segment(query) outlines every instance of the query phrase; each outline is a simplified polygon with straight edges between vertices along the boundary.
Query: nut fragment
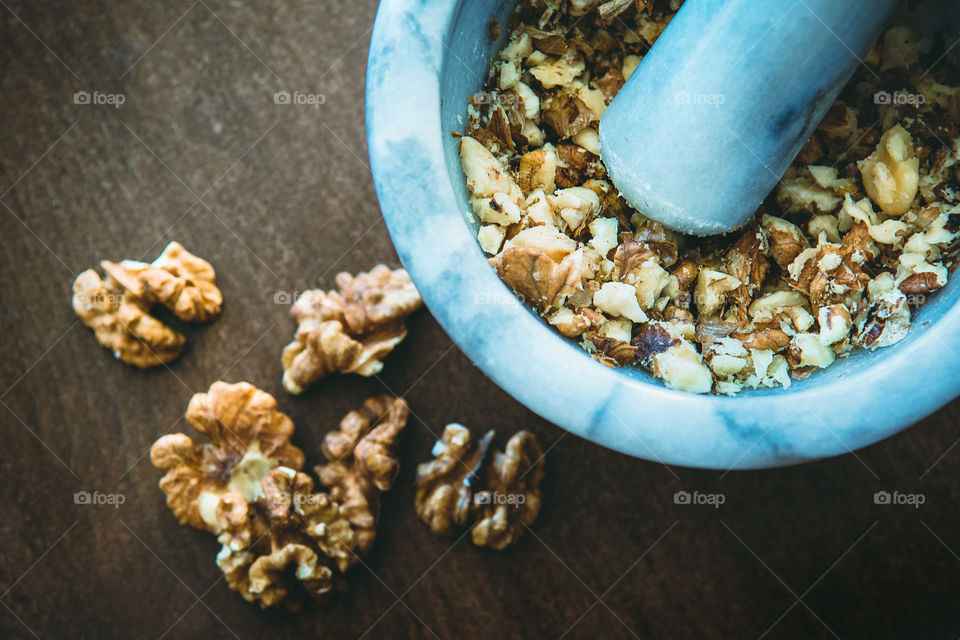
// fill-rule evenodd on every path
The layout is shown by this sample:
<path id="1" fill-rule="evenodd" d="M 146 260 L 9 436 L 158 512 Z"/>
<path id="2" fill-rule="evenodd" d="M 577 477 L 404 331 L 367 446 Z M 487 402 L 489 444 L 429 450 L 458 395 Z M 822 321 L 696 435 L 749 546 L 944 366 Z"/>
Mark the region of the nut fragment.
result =
<path id="1" fill-rule="evenodd" d="M 717 316 L 726 302 L 728 295 L 743 284 L 740 280 L 729 274 L 713 269 L 701 269 L 698 278 L 695 290 L 696 304 L 701 315 L 705 317 Z"/>
<path id="2" fill-rule="evenodd" d="M 796 258 L 799 253 L 809 246 L 800 228 L 784 219 L 764 214 L 761 219 L 761 225 L 768 239 L 770 255 L 781 269 L 786 269 Z"/>
<path id="3" fill-rule="evenodd" d="M 559 307 L 563 302 L 580 284 L 580 266 L 577 259 L 571 254 L 558 263 L 541 250 L 524 247 L 510 247 L 491 260 L 499 275 L 509 287 L 526 301 L 543 310 Z"/>
<path id="4" fill-rule="evenodd" d="M 542 111 L 543 121 L 554 129 L 561 139 L 571 138 L 597 120 L 598 116 L 579 96 L 568 93 L 562 93 L 551 100 Z"/>
<path id="5" fill-rule="evenodd" d="M 821 307 L 818 316 L 818 321 L 820 328 L 819 338 L 824 345 L 831 345 L 847 337 L 852 325 L 852 320 L 850 312 L 845 305 L 838 304 Z"/>
<path id="6" fill-rule="evenodd" d="M 292 306 L 291 315 L 299 324 L 294 340 L 283 350 L 283 387 L 292 394 L 298 394 L 315 382 L 333 372 L 353 373 L 368 376 L 378 373 L 383 367 L 382 359 L 406 336 L 405 319 L 422 305 L 422 301 L 407 272 L 402 269 L 392 270 L 384 265 L 378 265 L 369 272 L 353 276 L 347 273 L 339 273 L 336 279 L 339 291 L 310 290 L 304 293 Z"/>
<path id="7" fill-rule="evenodd" d="M 504 452 L 490 450 L 494 432 L 489 430 L 477 443 L 473 441 L 469 429 L 455 423 L 447 426 L 433 450 L 434 460 L 421 464 L 417 471 L 415 507 L 418 514 L 435 535 L 451 535 L 457 526 L 469 525 L 475 519 L 471 532 L 474 544 L 501 550 L 517 541 L 522 535 L 525 528 L 533 524 L 540 510 L 541 496 L 539 486 L 544 474 L 544 455 L 534 435 L 527 431 L 519 431 L 509 440 Z"/>
<path id="8" fill-rule="evenodd" d="M 911 136 L 902 126 L 896 125 L 884 133 L 873 153 L 859 164 L 865 190 L 870 199 L 889 215 L 899 216 L 909 210 L 919 186 L 919 160 L 915 154 Z"/>
<path id="9" fill-rule="evenodd" d="M 521 157 L 518 172 L 518 184 L 524 193 L 530 193 L 541 188 L 547 195 L 552 194 L 556 188 L 555 177 L 557 166 L 556 154 L 551 151 L 543 149 L 539 149 L 527 153 Z"/>

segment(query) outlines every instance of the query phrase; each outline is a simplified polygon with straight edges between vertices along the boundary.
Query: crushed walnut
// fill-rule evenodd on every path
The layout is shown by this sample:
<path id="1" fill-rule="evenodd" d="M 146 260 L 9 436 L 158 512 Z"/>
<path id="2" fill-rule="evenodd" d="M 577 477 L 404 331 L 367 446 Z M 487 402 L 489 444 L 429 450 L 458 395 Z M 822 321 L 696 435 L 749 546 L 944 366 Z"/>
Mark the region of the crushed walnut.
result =
<path id="1" fill-rule="evenodd" d="M 471 525 L 471 536 L 474 544 L 500 550 L 508 547 L 521 537 L 525 528 L 533 524 L 539 514 L 541 503 L 540 483 L 544 474 L 543 453 L 534 435 L 527 431 L 520 431 L 510 438 L 504 451 L 490 449 L 495 431 L 489 431 L 477 442 L 466 427 L 455 423 L 447 426 L 433 449 L 434 460 L 421 464 L 417 471 L 415 505 L 417 513 L 435 535 L 451 535 L 458 526 Z"/>
<path id="2" fill-rule="evenodd" d="M 215 272 L 210 264 L 185 250 L 179 243 L 171 242 L 153 263 L 127 260 L 117 263 L 106 261 L 100 262 L 107 279 L 102 279 L 92 268 L 83 272 L 74 281 L 72 302 L 75 313 L 86 326 L 94 330 L 97 341 L 112 352 L 117 359 L 140 368 L 147 368 L 171 362 L 182 353 L 186 341 L 183 335 L 149 314 L 152 306 L 163 305 L 175 314 L 178 319 L 188 322 L 205 322 L 220 314 L 222 294 L 215 284 Z"/>
<path id="3" fill-rule="evenodd" d="M 345 272 L 337 275 L 336 280 L 339 291 L 309 290 L 298 298 L 290 311 L 299 325 L 293 342 L 286 346 L 282 354 L 283 386 L 290 394 L 298 394 L 320 379 L 334 372 L 353 373 L 370 377 L 383 369 L 382 360 L 406 335 L 405 319 L 422 305 L 422 300 L 406 271 L 402 269 L 393 270 L 383 264 L 375 266 L 370 272 L 354 276 Z"/>
<path id="4" fill-rule="evenodd" d="M 723 237 L 698 238 L 675 233 L 630 207 L 615 190 L 600 158 L 597 126 L 606 108 L 682 4 L 681 0 L 569 0 L 524 0 L 513 14 L 509 40 L 492 64 L 481 94 L 468 105 L 468 122 L 460 143 L 460 156 L 480 246 L 503 281 L 550 324 L 607 366 L 641 366 L 672 388 L 697 393 L 735 394 L 745 388 L 785 386 L 855 351 L 893 345 L 907 336 L 914 309 L 946 284 L 960 247 L 960 89 L 954 84 L 960 72 L 935 41 L 899 24 L 889 27 L 748 226 Z M 424 517 L 436 531 L 462 523 L 463 477 L 442 491 Z"/>
<path id="5" fill-rule="evenodd" d="M 206 393 L 194 395 L 187 410 L 187 421 L 208 440 L 198 444 L 185 434 L 163 435 L 151 448 L 151 462 L 166 475 L 159 481 L 169 507 L 180 523 L 214 533 L 222 546 L 216 560 L 230 588 L 265 608 L 280 605 L 297 610 L 305 594 L 319 600 L 345 588 L 343 574 L 371 550 L 379 509 L 378 492 L 389 490 L 400 465 L 393 453 L 408 416 L 405 401 L 384 396 L 369 399 L 360 410 L 349 413 L 323 443 L 329 464 L 317 468 L 324 491 L 314 491 L 314 480 L 302 471 L 304 454 L 289 441 L 295 428 L 290 418 L 278 410 L 274 397 L 246 383 L 215 382 Z"/>

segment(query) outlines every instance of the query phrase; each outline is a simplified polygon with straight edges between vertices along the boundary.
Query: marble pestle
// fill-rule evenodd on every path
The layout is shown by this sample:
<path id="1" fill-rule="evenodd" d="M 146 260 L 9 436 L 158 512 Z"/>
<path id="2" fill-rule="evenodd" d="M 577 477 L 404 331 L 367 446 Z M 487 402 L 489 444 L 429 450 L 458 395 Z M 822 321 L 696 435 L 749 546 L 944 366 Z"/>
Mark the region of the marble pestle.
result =
<path id="1" fill-rule="evenodd" d="M 610 176 L 622 195 L 639 211 L 673 229 L 701 236 L 728 232 L 745 224 L 791 163 L 901 3 L 894 0 L 687 0 L 605 112 L 599 128 L 602 157 Z"/>

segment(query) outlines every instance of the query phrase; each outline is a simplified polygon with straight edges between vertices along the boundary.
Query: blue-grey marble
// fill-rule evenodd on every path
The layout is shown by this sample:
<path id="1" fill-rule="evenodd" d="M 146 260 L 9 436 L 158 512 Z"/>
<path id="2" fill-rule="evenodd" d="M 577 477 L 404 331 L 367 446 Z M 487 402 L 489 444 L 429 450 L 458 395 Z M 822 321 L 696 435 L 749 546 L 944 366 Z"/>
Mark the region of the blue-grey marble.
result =
<path id="1" fill-rule="evenodd" d="M 533 411 L 570 432 L 630 455 L 671 464 L 722 469 L 772 467 L 846 453 L 895 434 L 960 394 L 960 292 L 954 280 L 918 312 L 910 336 L 893 347 L 855 355 L 784 389 L 749 390 L 736 397 L 700 396 L 669 390 L 642 370 L 606 368 L 550 328 L 513 296 L 488 264 L 477 243 L 454 138 L 449 131 L 461 131 L 467 96 L 479 90 L 486 68 L 500 43 L 488 42 L 487 23 L 492 16 L 504 21 L 514 2 L 469 0 L 382 0 L 372 38 L 367 75 L 367 120 L 369 153 L 382 212 L 398 252 L 434 316 L 463 351 L 492 380 Z M 515 430 L 525 425 L 500 425 L 492 415 L 490 425 L 467 425 L 479 430 L 492 426 Z M 471 401 L 471 390 L 449 390 Z"/>

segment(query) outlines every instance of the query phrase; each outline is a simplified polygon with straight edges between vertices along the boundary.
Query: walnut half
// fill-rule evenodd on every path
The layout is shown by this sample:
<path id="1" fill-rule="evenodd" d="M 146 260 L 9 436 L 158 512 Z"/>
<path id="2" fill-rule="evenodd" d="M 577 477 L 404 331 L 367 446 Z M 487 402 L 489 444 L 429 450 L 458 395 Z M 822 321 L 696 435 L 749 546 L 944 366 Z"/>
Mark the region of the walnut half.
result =
<path id="1" fill-rule="evenodd" d="M 160 482 L 160 487 L 167 497 L 167 504 L 180 523 L 215 533 L 220 533 L 216 512 L 221 497 L 230 493 L 239 493 L 248 501 L 253 501 L 262 494 L 261 483 L 267 472 L 279 466 L 300 470 L 304 462 L 303 452 L 289 442 L 294 430 L 293 420 L 277 409 L 276 400 L 269 394 L 246 382 L 231 384 L 218 380 L 207 392 L 194 395 L 187 409 L 186 419 L 196 430 L 208 438 L 206 443 L 196 443 L 185 434 L 165 435 L 155 442 L 150 451 L 152 465 L 166 473 Z"/>
<path id="2" fill-rule="evenodd" d="M 540 511 L 541 497 L 539 486 L 544 474 L 544 455 L 534 435 L 527 431 L 519 431 L 508 442 L 504 451 L 491 451 L 492 429 L 475 443 L 468 429 L 458 424 L 449 424 L 433 448 L 434 460 L 420 465 L 417 472 L 415 505 L 417 513 L 435 535 L 450 535 L 457 527 L 473 523 L 471 534 L 474 544 L 500 550 L 511 545 L 521 537 L 525 527 L 532 525 Z"/>
<path id="3" fill-rule="evenodd" d="M 210 264 L 185 250 L 179 243 L 171 242 L 153 263 L 125 260 L 119 263 L 104 261 L 100 264 L 108 276 L 103 281 L 94 270 L 85 270 L 74 281 L 72 302 L 75 313 L 86 326 L 94 330 L 97 341 L 112 352 L 116 358 L 140 368 L 147 368 L 167 363 L 175 359 L 183 352 L 185 337 L 149 314 L 154 304 L 166 305 L 180 320 L 200 322 L 210 320 L 221 312 L 222 294 L 215 284 L 215 272 Z"/>
<path id="4" fill-rule="evenodd" d="M 343 418 L 337 430 L 328 433 L 323 442 L 323 452 L 328 462 L 315 468 L 320 481 L 329 491 L 332 498 L 339 503 L 357 534 L 357 547 L 361 554 L 369 551 L 374 542 L 380 507 L 379 494 L 390 489 L 399 471 L 399 461 L 395 454 L 399 439 L 409 417 L 409 409 L 404 399 L 387 396 L 378 396 L 367 399 L 359 410 L 352 411 Z"/>
<path id="5" fill-rule="evenodd" d="M 369 272 L 357 274 L 339 273 L 336 279 L 339 291 L 310 290 L 304 293 L 291 308 L 291 315 L 299 324 L 294 340 L 283 350 L 282 363 L 284 369 L 283 386 L 289 393 L 298 394 L 320 379 L 333 372 L 354 373 L 369 377 L 383 369 L 382 359 L 406 336 L 405 318 L 422 306 L 422 300 L 405 269 L 392 270 L 384 265 L 378 265 Z"/>

